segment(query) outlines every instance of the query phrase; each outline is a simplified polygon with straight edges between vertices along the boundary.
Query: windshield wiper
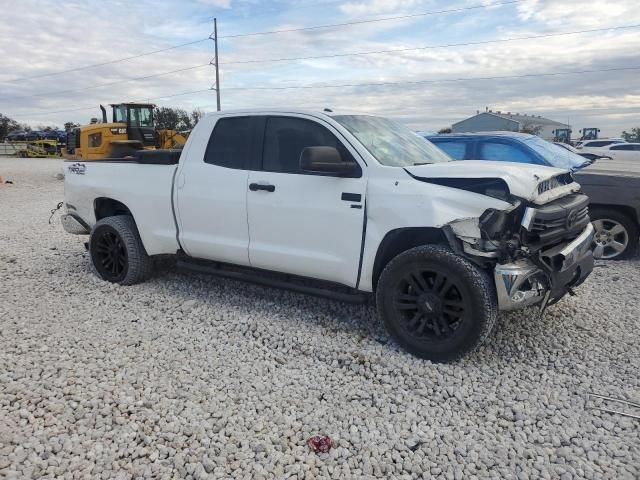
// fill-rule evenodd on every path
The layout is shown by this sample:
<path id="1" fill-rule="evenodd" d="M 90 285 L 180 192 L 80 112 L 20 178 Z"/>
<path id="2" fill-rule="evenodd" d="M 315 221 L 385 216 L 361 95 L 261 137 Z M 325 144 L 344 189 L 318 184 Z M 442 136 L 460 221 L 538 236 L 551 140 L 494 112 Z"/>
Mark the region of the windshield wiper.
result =
<path id="1" fill-rule="evenodd" d="M 432 164 L 432 162 L 418 162 L 413 164 L 414 166 L 418 166 Z"/>

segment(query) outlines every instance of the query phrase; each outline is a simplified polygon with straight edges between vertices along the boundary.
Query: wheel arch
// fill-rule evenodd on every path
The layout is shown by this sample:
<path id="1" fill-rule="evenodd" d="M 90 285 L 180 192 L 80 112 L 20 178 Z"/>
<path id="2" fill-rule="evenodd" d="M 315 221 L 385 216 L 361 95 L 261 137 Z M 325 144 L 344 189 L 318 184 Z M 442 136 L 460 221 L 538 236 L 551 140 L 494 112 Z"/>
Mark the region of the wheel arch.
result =
<path id="1" fill-rule="evenodd" d="M 625 215 L 632 219 L 636 224 L 640 223 L 639 213 L 634 207 L 622 205 L 606 204 L 594 203 L 590 203 L 589 206 L 590 211 L 595 210 L 613 210 Z"/>
<path id="2" fill-rule="evenodd" d="M 96 221 L 100 220 L 107 217 L 121 215 L 128 215 L 133 217 L 131 210 L 123 203 L 117 200 L 107 197 L 99 197 L 94 200 L 94 212 Z"/>
<path id="3" fill-rule="evenodd" d="M 431 227 L 409 227 L 390 230 L 384 237 L 378 246 L 375 257 L 372 274 L 372 283 L 373 291 L 375 292 L 380 275 L 387 264 L 394 258 L 401 253 L 417 246 L 431 244 L 440 244 L 449 245 L 448 237 L 443 228 Z"/>

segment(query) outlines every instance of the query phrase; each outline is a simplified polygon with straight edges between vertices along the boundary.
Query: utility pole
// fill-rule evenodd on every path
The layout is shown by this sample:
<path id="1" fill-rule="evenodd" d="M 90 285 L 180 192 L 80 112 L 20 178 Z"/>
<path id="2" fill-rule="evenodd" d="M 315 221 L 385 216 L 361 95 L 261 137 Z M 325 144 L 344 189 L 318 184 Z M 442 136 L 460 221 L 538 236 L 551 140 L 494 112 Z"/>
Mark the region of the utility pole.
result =
<path id="1" fill-rule="evenodd" d="M 214 31 L 213 36 L 215 52 L 214 63 L 215 67 L 216 79 L 215 85 L 217 104 L 217 111 L 221 111 L 220 90 L 219 65 L 218 46 L 217 20 L 217 18 L 214 18 Z"/>

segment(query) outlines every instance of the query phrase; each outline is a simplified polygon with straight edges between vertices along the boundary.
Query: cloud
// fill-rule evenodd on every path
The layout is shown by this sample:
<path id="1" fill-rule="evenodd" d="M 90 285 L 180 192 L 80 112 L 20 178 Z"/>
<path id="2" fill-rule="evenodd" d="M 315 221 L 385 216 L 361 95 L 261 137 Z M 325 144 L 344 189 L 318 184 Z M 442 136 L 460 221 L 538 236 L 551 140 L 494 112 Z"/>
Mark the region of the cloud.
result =
<path id="1" fill-rule="evenodd" d="M 209 6 L 212 6 L 225 9 L 230 9 L 231 7 L 231 0 L 196 0 L 199 2 L 198 3 Z"/>
<path id="2" fill-rule="evenodd" d="M 528 0 L 518 4 L 518 16 L 525 21 L 537 21 L 552 26 L 564 26 L 568 25 L 590 27 L 618 22 L 625 24 L 631 24 L 640 22 L 640 11 L 637 0 L 590 0 L 589 2 L 575 1 L 539 0 Z"/>
<path id="3" fill-rule="evenodd" d="M 638 70 L 531 78 L 530 74 L 639 66 L 640 28 L 489 44 L 426 49 L 383 54 L 314 59 L 286 62 L 233 64 L 237 61 L 323 55 L 462 43 L 567 31 L 637 23 L 632 2 L 620 0 L 614 6 L 596 1 L 587 13 L 576 14 L 572 3 L 559 10 L 555 2 L 529 0 L 518 4 L 417 18 L 292 32 L 220 39 L 223 109 L 279 105 L 364 111 L 393 116 L 418 129 L 439 129 L 489 106 L 496 109 L 527 112 L 565 120 L 569 116 L 574 127 L 581 128 L 595 122 L 605 133 L 618 135 L 633 119 L 628 113 L 640 110 Z M 74 121 L 85 122 L 98 112 L 98 103 L 137 100 L 208 88 L 215 82 L 212 66 L 97 88 L 86 87 L 205 64 L 213 57 L 212 41 L 138 58 L 60 75 L 15 82 L 9 80 L 106 61 L 208 37 L 215 6 L 229 11 L 219 17 L 220 36 L 346 22 L 358 19 L 477 5 L 477 0 L 447 5 L 415 0 L 305 3 L 236 1 L 182 2 L 175 0 L 146 0 L 133 4 L 69 1 L 53 10 L 42 8 L 46 1 L 24 0 L 5 12 L 0 28 L 0 51 L 4 52 L 0 83 L 0 112 L 34 123 Z M 239 88 L 419 81 L 429 81 L 417 84 L 288 90 L 234 90 Z M 214 91 L 152 101 L 185 108 L 215 105 Z M 19 98 L 24 95 L 75 89 L 79 92 Z M 51 114 L 47 112 L 90 106 L 87 110 Z M 522 78 L 482 80 L 478 77 L 522 76 Z"/>

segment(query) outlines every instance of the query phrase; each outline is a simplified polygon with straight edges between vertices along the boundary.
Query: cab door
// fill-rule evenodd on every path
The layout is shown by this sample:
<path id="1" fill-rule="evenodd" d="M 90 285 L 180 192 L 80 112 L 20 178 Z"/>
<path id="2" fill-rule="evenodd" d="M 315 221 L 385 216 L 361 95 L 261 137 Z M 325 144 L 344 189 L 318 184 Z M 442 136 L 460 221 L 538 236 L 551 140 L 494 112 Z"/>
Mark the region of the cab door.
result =
<path id="1" fill-rule="evenodd" d="M 186 253 L 193 257 L 244 265 L 249 265 L 249 234 L 247 220 L 247 199 L 249 167 L 254 162 L 260 146 L 256 142 L 256 119 L 250 116 L 225 116 L 203 118 L 197 128 L 214 128 L 211 136 L 194 135 L 194 141 L 189 144 L 189 150 L 183 153 L 186 157 L 184 164 L 177 173 L 175 181 L 176 190 L 175 194 L 180 242 Z"/>
<path id="2" fill-rule="evenodd" d="M 300 116 L 273 116 L 264 118 L 264 136 L 261 169 L 249 172 L 248 185 L 249 256 L 252 267 L 311 277 L 339 283 L 353 287 L 357 286 L 366 211 L 366 168 L 356 152 L 341 139 L 339 133 L 323 120 Z M 300 169 L 300 156 L 304 147 L 329 146 L 337 148 L 343 159 L 354 159 L 358 164 L 358 169 L 348 176 L 323 175 L 306 173 Z"/>

